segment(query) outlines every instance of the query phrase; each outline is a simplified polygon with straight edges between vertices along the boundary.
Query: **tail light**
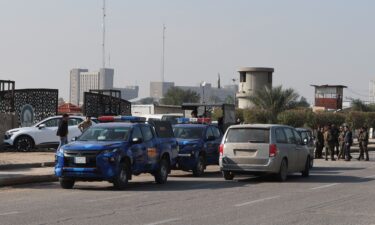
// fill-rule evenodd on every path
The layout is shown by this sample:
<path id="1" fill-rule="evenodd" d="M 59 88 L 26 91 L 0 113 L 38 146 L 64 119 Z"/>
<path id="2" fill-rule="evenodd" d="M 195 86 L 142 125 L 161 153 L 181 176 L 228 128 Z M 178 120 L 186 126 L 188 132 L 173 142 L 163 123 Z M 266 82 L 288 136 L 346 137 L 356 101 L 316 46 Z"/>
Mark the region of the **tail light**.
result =
<path id="1" fill-rule="evenodd" d="M 269 157 L 275 157 L 277 153 L 277 148 L 276 144 L 270 144 L 269 147 Z"/>
<path id="2" fill-rule="evenodd" d="M 221 157 L 223 155 L 224 145 L 225 144 L 220 144 L 219 149 L 219 153 Z"/>

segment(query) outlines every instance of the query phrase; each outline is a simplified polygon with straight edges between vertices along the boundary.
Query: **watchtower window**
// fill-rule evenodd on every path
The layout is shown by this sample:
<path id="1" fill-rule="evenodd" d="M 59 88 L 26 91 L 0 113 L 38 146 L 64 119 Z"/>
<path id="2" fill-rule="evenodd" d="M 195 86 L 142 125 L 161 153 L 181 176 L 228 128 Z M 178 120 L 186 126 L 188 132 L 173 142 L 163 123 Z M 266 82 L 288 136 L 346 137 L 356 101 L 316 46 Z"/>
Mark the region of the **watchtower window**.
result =
<path id="1" fill-rule="evenodd" d="M 240 72 L 240 82 L 246 82 L 246 73 L 244 72 Z"/>

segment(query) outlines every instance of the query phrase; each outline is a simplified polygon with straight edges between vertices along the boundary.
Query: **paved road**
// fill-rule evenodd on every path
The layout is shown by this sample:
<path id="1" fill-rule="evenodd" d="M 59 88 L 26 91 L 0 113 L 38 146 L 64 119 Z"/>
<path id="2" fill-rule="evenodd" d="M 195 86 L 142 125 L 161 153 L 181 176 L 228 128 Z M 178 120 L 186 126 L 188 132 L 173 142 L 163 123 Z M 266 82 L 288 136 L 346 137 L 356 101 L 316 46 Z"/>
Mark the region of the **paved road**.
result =
<path id="1" fill-rule="evenodd" d="M 124 191 L 113 190 L 110 184 L 103 182 L 87 183 L 81 182 L 77 184 L 74 190 L 62 190 L 57 183 L 49 183 L 10 187 L 0 189 L 0 224 L 91 224 L 155 224 L 254 224 L 258 225 L 275 224 L 375 224 L 375 161 L 363 162 L 353 161 L 349 163 L 341 161 L 336 162 L 317 160 L 316 167 L 309 178 L 303 178 L 298 174 L 291 175 L 286 183 L 276 182 L 266 177 L 256 178 L 238 177 L 232 182 L 227 182 L 223 180 L 215 167 L 210 167 L 207 175 L 201 178 L 194 178 L 188 173 L 173 173 L 166 185 L 156 185 L 151 176 L 141 176 L 132 181 L 128 189 Z M 372 160 L 375 160 L 375 153 L 372 153 Z"/>

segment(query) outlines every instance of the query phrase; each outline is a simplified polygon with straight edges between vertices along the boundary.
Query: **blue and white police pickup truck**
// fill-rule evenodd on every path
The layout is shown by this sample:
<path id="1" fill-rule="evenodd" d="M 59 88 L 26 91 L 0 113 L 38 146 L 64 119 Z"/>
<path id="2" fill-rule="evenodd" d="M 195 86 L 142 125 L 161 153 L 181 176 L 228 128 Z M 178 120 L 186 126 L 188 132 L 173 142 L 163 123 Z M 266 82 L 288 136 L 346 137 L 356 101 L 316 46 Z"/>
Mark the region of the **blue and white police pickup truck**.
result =
<path id="1" fill-rule="evenodd" d="M 186 171 L 192 171 L 194 176 L 202 176 L 207 165 L 217 165 L 219 158 L 219 146 L 222 138 L 222 134 L 216 126 L 210 124 L 210 118 L 178 118 L 178 124 L 173 126 L 174 133 L 179 145 L 179 150 L 177 162 L 175 169 L 178 169 Z"/>
<path id="2" fill-rule="evenodd" d="M 61 187 L 67 189 L 73 188 L 76 181 L 109 181 L 118 189 L 122 189 L 127 186 L 128 180 L 132 180 L 132 175 L 138 175 L 142 173 L 151 173 L 155 178 L 156 183 L 161 184 L 166 183 L 168 175 L 176 162 L 178 151 L 178 144 L 174 136 L 171 124 L 165 121 L 155 121 L 150 124 L 144 122 L 144 118 L 128 116 L 104 116 L 99 118 L 99 121 L 104 122 L 93 126 L 88 129 L 79 137 L 75 141 L 63 146 L 57 151 L 56 156 L 55 174 L 59 177 Z"/>

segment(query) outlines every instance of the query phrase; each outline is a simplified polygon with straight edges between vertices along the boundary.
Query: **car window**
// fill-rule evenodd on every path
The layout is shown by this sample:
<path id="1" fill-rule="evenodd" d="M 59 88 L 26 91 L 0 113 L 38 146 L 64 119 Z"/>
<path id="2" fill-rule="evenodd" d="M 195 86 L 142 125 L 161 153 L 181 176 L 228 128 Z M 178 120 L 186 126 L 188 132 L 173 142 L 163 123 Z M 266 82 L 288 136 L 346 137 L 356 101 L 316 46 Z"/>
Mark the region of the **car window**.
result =
<path id="1" fill-rule="evenodd" d="M 210 137 L 214 137 L 214 135 L 211 129 L 208 127 L 208 129 L 206 131 L 206 139 L 208 139 Z"/>
<path id="2" fill-rule="evenodd" d="M 215 137 L 216 138 L 220 138 L 221 136 L 221 134 L 218 128 L 214 126 L 211 126 L 212 131 Z"/>
<path id="3" fill-rule="evenodd" d="M 123 141 L 128 140 L 128 137 L 130 129 L 129 127 L 91 127 L 85 131 L 79 138 L 78 140 L 81 141 L 116 141 L 120 140 Z"/>
<path id="4" fill-rule="evenodd" d="M 144 141 L 149 141 L 153 139 L 153 134 L 151 128 L 152 127 L 146 126 L 142 126 L 141 128 L 144 139 Z"/>
<path id="5" fill-rule="evenodd" d="M 296 143 L 298 144 L 302 144 L 303 143 L 301 137 L 301 135 L 294 129 L 292 130 L 295 137 Z"/>
<path id="6" fill-rule="evenodd" d="M 135 127 L 133 128 L 132 139 L 137 138 L 143 138 L 141 130 L 139 127 Z"/>
<path id="7" fill-rule="evenodd" d="M 309 137 L 307 132 L 300 132 L 300 133 L 302 140 L 303 140 L 307 139 L 309 142 Z"/>
<path id="8" fill-rule="evenodd" d="M 284 131 L 286 135 L 287 141 L 287 143 L 292 144 L 296 144 L 296 139 L 293 133 L 293 130 L 290 128 L 284 128 Z"/>
<path id="9" fill-rule="evenodd" d="M 269 143 L 269 132 L 270 132 L 268 128 L 233 128 L 228 131 L 228 133 L 225 142 L 234 143 Z"/>
<path id="10" fill-rule="evenodd" d="M 56 119 L 51 119 L 44 122 L 43 124 L 47 127 L 57 127 L 61 119 L 59 118 L 54 118 Z"/>
<path id="11" fill-rule="evenodd" d="M 279 143 L 288 143 L 287 138 L 282 128 L 277 128 L 275 131 L 276 138 L 276 142 Z"/>
<path id="12" fill-rule="evenodd" d="M 203 129 L 198 127 L 174 127 L 173 130 L 174 134 L 176 138 L 187 139 L 199 139 L 203 138 Z"/>
<path id="13" fill-rule="evenodd" d="M 69 118 L 68 123 L 69 126 L 76 126 L 82 122 L 83 120 L 79 118 Z"/>

